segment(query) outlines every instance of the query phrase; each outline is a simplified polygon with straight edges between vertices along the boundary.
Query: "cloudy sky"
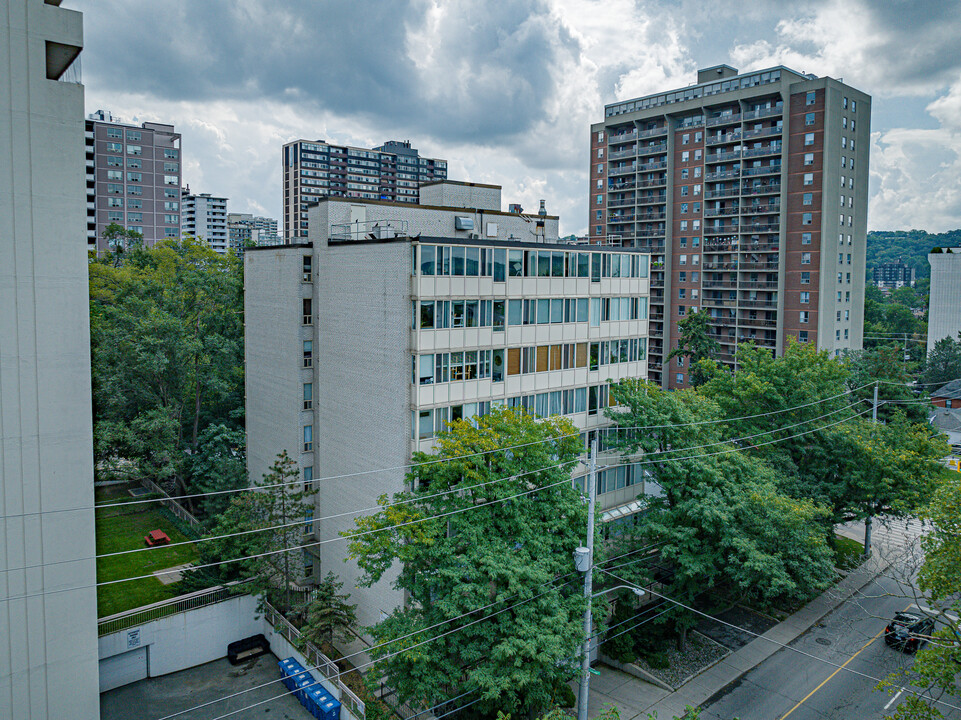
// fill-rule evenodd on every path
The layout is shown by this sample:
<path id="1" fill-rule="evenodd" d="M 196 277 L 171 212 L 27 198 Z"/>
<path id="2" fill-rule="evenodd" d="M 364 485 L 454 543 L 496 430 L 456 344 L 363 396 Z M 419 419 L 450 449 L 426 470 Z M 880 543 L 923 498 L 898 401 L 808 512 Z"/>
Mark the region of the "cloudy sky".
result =
<path id="1" fill-rule="evenodd" d="M 560 214 L 562 234 L 586 232 L 589 124 L 603 120 L 603 104 L 692 84 L 697 68 L 726 63 L 745 71 L 782 64 L 800 71 L 839 78 L 873 96 L 869 229 L 924 229 L 935 232 L 961 227 L 961 4 L 956 0 L 756 0 L 740 3 L 705 0 L 252 0 L 68 0 L 62 4 L 85 12 L 84 78 L 87 110 L 108 109 L 125 120 L 173 122 L 183 135 L 184 178 L 194 191 L 229 196 L 229 210 L 281 216 L 281 144 L 299 137 L 369 147 L 390 139 L 409 139 L 424 155 L 448 159 L 450 178 L 504 185 L 504 203 L 520 202 L 530 210 L 543 197 L 550 212 Z"/>

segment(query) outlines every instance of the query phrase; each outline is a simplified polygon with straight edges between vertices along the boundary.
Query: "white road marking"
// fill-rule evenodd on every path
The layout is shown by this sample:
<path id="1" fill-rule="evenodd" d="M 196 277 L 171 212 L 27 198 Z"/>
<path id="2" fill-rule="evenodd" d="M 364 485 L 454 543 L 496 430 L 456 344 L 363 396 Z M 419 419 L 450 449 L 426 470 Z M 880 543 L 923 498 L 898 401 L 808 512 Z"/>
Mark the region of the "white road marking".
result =
<path id="1" fill-rule="evenodd" d="M 898 698 L 903 692 L 904 688 L 900 689 L 884 707 L 883 710 L 886 711 L 896 702 Z"/>

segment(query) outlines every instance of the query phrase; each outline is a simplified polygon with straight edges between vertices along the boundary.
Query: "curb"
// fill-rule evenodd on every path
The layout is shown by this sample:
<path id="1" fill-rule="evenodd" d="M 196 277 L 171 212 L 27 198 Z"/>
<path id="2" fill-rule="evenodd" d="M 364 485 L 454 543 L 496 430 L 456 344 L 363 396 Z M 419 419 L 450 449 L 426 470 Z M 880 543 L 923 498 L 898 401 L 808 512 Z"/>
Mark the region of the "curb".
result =
<path id="1" fill-rule="evenodd" d="M 787 645 L 802 635 L 827 615 L 835 610 L 857 592 L 872 582 L 892 565 L 892 561 L 873 553 L 871 558 L 782 622 L 690 679 L 669 695 L 645 708 L 642 713 L 655 713 L 666 718 L 675 716 L 683 717 L 685 706 L 700 707 Z M 698 682 L 708 670 L 714 670 L 715 682 Z M 699 684 L 704 687 L 692 687 L 688 697 L 682 697 L 686 686 Z M 803 620 L 798 625 L 795 620 L 803 616 Z M 791 631 L 784 635 L 786 627 L 790 627 Z M 870 563 L 874 567 L 865 567 Z"/>

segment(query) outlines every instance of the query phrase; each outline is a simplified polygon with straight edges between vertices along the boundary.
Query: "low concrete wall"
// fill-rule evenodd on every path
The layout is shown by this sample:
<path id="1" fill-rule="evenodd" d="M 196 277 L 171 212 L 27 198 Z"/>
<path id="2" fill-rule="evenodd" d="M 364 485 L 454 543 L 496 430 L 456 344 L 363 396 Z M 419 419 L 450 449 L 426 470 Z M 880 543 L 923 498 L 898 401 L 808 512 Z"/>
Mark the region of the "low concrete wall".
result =
<path id="1" fill-rule="evenodd" d="M 263 632 L 263 620 L 256 611 L 256 600 L 248 595 L 233 597 L 223 602 L 163 618 L 99 638 L 99 655 L 102 671 L 101 692 L 123 685 L 122 679 L 133 676 L 123 666 L 123 661 L 104 662 L 127 652 L 133 662 L 143 655 L 130 652 L 139 648 L 146 648 L 146 677 L 153 677 L 167 674 L 212 661 L 226 656 L 229 643 Z"/>

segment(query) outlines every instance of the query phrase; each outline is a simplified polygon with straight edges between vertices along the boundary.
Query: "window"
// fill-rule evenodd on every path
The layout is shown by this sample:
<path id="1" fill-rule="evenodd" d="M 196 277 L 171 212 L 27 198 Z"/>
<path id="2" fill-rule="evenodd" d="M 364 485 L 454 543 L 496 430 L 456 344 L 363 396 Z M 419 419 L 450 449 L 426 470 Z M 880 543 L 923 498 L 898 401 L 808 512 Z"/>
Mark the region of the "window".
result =
<path id="1" fill-rule="evenodd" d="M 175 149 L 168 148 L 164 150 L 164 159 L 179 159 L 179 150 Z"/>
<path id="2" fill-rule="evenodd" d="M 801 272 L 801 276 L 800 280 L 801 284 L 810 284 L 810 271 Z"/>
<path id="3" fill-rule="evenodd" d="M 810 300 L 810 291 L 802 291 L 800 294 L 800 304 L 809 304 Z"/>
<path id="4" fill-rule="evenodd" d="M 312 425 L 305 425 L 303 429 L 303 451 L 308 452 L 312 451 L 313 440 Z"/>
<path id="5" fill-rule="evenodd" d="M 127 219 L 128 223 L 133 222 L 139 223 L 143 222 L 143 214 L 139 212 L 128 212 Z M 142 235 L 142 231 L 137 231 L 141 232 Z"/>
<path id="6" fill-rule="evenodd" d="M 123 221 L 123 211 L 112 211 L 108 213 L 108 221 L 122 223 Z"/>
<path id="7" fill-rule="evenodd" d="M 814 184 L 813 177 L 813 173 L 805 173 L 803 176 L 803 184 L 806 186 L 810 186 Z"/>
<path id="8" fill-rule="evenodd" d="M 143 200 L 133 198 L 128 200 L 128 207 L 138 209 L 142 209 L 143 205 Z"/>
<path id="9" fill-rule="evenodd" d="M 141 141 L 142 137 L 142 133 L 140 131 L 132 130 L 127 130 L 126 136 L 128 141 L 133 141 L 137 142 Z"/>
<path id="10" fill-rule="evenodd" d="M 139 196 L 143 194 L 143 190 L 142 187 L 136 186 L 128 186 L 127 191 L 127 195 L 135 195 Z"/>
<path id="11" fill-rule="evenodd" d="M 171 202 L 167 201 L 169 202 L 164 202 L 164 209 L 167 211 L 179 211 L 179 202 Z"/>
<path id="12" fill-rule="evenodd" d="M 108 142 L 106 145 L 107 152 L 116 153 L 123 153 L 123 144 L 121 143 Z"/>
<path id="13" fill-rule="evenodd" d="M 126 149 L 128 155 L 134 155 L 138 156 L 142 154 L 142 147 L 139 145 L 130 145 L 128 144 Z"/>
<path id="14" fill-rule="evenodd" d="M 679 256 L 679 265 L 683 266 L 687 264 L 687 255 L 683 254 Z"/>
<path id="15" fill-rule="evenodd" d="M 809 193 L 803 193 L 802 200 L 803 205 L 813 205 L 813 193 L 807 192 Z"/>
<path id="16" fill-rule="evenodd" d="M 683 384 L 684 382 L 684 374 L 682 373 L 677 373 L 676 376 L 676 383 L 679 384 Z"/>
<path id="17" fill-rule="evenodd" d="M 303 325 L 312 325 L 312 300 L 309 298 L 304 298 L 302 302 L 303 316 Z"/>
<path id="18" fill-rule="evenodd" d="M 313 466 L 307 466 L 303 468 L 303 477 L 304 487 L 305 491 L 312 491 L 313 473 Z"/>
<path id="19" fill-rule="evenodd" d="M 604 132 L 602 131 L 598 131 L 597 136 L 597 141 L 599 142 L 603 142 L 604 138 Z"/>
<path id="20" fill-rule="evenodd" d="M 603 195 L 600 194 L 596 196 L 596 204 L 602 204 L 603 202 Z"/>
<path id="21" fill-rule="evenodd" d="M 690 140 L 690 134 L 686 133 L 682 135 L 682 144 L 687 145 L 685 144 L 689 144 Z"/>
<path id="22" fill-rule="evenodd" d="M 852 112 L 856 112 L 856 101 L 852 99 L 851 102 L 851 108 Z"/>
<path id="23" fill-rule="evenodd" d="M 842 149 L 846 149 L 847 145 L 847 138 L 844 136 L 842 136 L 841 141 L 841 147 Z"/>
<path id="24" fill-rule="evenodd" d="M 683 213 L 681 214 L 688 213 L 689 208 L 689 204 L 687 203 L 681 203 L 680 208 L 680 212 Z"/>
<path id="25" fill-rule="evenodd" d="M 122 130 L 119 128 L 107 128 L 106 132 L 107 138 L 122 138 Z"/>
<path id="26" fill-rule="evenodd" d="M 106 192 L 109 194 L 123 194 L 123 186 L 119 184 L 107 184 L 107 188 Z"/>
<path id="27" fill-rule="evenodd" d="M 107 179 L 112 180 L 123 181 L 123 172 L 118 170 L 107 170 Z"/>
<path id="28" fill-rule="evenodd" d="M 681 197 L 685 197 L 689 195 L 689 186 L 684 185 L 686 186 L 681 186 Z"/>
<path id="29" fill-rule="evenodd" d="M 138 172 L 127 172 L 127 181 L 129 182 L 138 183 L 142 182 L 142 173 Z"/>
<path id="30" fill-rule="evenodd" d="M 809 320 L 809 311 L 799 311 L 799 323 L 804 324 L 808 324 Z"/>
<path id="31" fill-rule="evenodd" d="M 123 167 L 123 158 L 119 157 L 107 156 L 107 167 Z"/>
<path id="32" fill-rule="evenodd" d="M 604 149 L 602 148 L 598 148 L 597 151 L 597 157 L 598 159 L 602 159 L 604 155 Z"/>
<path id="33" fill-rule="evenodd" d="M 814 133 L 806 133 L 804 137 L 804 146 L 814 146 Z"/>
<path id="34" fill-rule="evenodd" d="M 801 264 L 811 264 L 811 252 L 802 252 L 801 255 Z"/>
<path id="35" fill-rule="evenodd" d="M 809 166 L 814 164 L 814 153 L 804 153 L 804 165 Z"/>
<path id="36" fill-rule="evenodd" d="M 303 343 L 303 367 L 308 368 L 312 367 L 312 340 L 304 340 Z"/>
<path id="37" fill-rule="evenodd" d="M 303 386 L 303 409 L 308 410 L 312 409 L 312 383 L 305 383 Z"/>
<path id="38" fill-rule="evenodd" d="M 123 207 L 124 203 L 123 198 L 108 198 L 108 207 Z"/>
<path id="39" fill-rule="evenodd" d="M 682 287 L 678 289 L 678 298 L 681 299 L 685 299 L 686 297 L 686 289 Z"/>
<path id="40" fill-rule="evenodd" d="M 700 195 L 701 191 L 701 186 L 700 184 L 696 184 L 693 188 L 693 195 L 698 196 Z"/>
<path id="41" fill-rule="evenodd" d="M 693 177 L 696 178 L 700 178 L 701 176 L 702 168 L 699 166 L 695 166 L 693 170 L 694 170 Z M 694 193 L 697 194 L 697 192 Z"/>
<path id="42" fill-rule="evenodd" d="M 842 101 L 842 105 L 843 109 L 847 109 L 848 107 L 848 98 L 845 96 Z"/>
<path id="43" fill-rule="evenodd" d="M 179 163 L 164 163 L 164 173 L 179 172 Z"/>
<path id="44" fill-rule="evenodd" d="M 837 310 L 836 315 L 836 322 L 840 322 L 841 320 L 841 310 Z"/>
<path id="45" fill-rule="evenodd" d="M 815 123 L 815 115 L 813 112 L 805 113 L 805 126 L 813 126 Z"/>
<path id="46" fill-rule="evenodd" d="M 809 106 L 815 104 L 816 95 L 814 91 L 811 91 L 806 93 L 805 105 Z"/>
<path id="47" fill-rule="evenodd" d="M 689 151 L 683 151 L 681 155 L 681 161 L 684 162 L 688 162 L 690 158 L 690 154 Z"/>
<path id="48" fill-rule="evenodd" d="M 681 220 L 680 223 L 680 231 L 685 232 L 683 231 L 687 231 L 688 227 L 688 221 L 686 220 Z"/>
<path id="49" fill-rule="evenodd" d="M 808 342 L 808 331 L 804 330 L 805 331 L 799 331 L 798 336 L 799 343 L 800 342 L 804 343 Z"/>
<path id="50" fill-rule="evenodd" d="M 811 244 L 812 240 L 812 233 L 808 232 L 803 232 L 801 238 L 802 244 L 806 245 Z"/>
<path id="51" fill-rule="evenodd" d="M 142 169 L 142 160 L 139 158 L 128 158 L 126 163 L 128 168 L 138 169 Z"/>
<path id="52" fill-rule="evenodd" d="M 807 212 L 802 214 L 802 225 L 809 225 L 813 224 L 813 213 Z"/>
<path id="53" fill-rule="evenodd" d="M 164 214 L 164 224 L 179 224 L 179 215 L 169 214 Z"/>
<path id="54" fill-rule="evenodd" d="M 597 173 L 599 174 L 603 173 L 603 163 L 599 163 L 598 165 L 597 163 Z"/>
<path id="55" fill-rule="evenodd" d="M 177 175 L 164 175 L 164 183 L 167 185 L 175 185 L 173 186 L 179 185 L 179 179 Z"/>
<path id="56" fill-rule="evenodd" d="M 681 171 L 681 179 L 688 179 L 689 177 L 689 169 L 687 168 L 682 168 Z"/>

